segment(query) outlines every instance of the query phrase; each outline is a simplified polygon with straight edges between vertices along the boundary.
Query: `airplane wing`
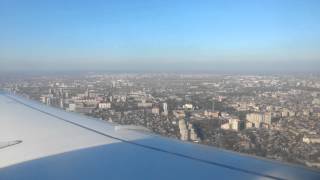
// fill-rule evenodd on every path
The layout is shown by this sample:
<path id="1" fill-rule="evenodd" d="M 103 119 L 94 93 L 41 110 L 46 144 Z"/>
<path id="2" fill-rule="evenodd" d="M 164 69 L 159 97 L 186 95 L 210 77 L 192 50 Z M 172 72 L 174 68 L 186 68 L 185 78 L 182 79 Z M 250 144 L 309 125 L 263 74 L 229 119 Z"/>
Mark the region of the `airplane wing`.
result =
<path id="1" fill-rule="evenodd" d="M 13 95 L 2 93 L 0 97 L 0 179 L 7 179 L 11 180 L 22 179 L 144 179 L 246 179 L 320 179 L 320 172 L 312 169 L 251 156 L 215 148 L 162 137 L 130 126 L 120 126 L 100 120 L 79 115 L 43 105 L 39 103 Z"/>

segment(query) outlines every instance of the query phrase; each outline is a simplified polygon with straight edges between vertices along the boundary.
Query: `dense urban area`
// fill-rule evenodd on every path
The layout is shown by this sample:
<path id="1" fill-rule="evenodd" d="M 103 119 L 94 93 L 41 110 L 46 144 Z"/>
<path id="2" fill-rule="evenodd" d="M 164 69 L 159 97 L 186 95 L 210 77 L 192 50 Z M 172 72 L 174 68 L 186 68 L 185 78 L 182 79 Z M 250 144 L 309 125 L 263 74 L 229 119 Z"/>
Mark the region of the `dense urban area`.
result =
<path id="1" fill-rule="evenodd" d="M 125 74 L 108 74 L 86 73 L 87 74 L 48 75 L 9 77 L 2 76 L 0 80 L 0 86 L 2 90 L 36 100 L 48 105 L 94 117 L 113 123 L 134 125 L 146 128 L 157 134 L 186 141 L 214 146 L 221 148 L 282 161 L 305 165 L 311 167 L 320 168 L 320 77 L 315 75 L 223 75 L 201 74 L 138 74 L 131 73 Z"/>

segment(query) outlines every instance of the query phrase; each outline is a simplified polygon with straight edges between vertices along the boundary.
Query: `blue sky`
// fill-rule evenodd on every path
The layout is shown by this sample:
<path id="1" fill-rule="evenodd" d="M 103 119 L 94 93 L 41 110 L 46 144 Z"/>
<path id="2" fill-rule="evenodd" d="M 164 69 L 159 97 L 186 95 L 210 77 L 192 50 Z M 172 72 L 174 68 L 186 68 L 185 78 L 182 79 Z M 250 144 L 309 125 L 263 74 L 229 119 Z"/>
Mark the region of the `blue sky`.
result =
<path id="1" fill-rule="evenodd" d="M 189 1 L 185 0 L 99 0 L 71 0 L 67 1 L 57 0 L 48 1 L 44 0 L 36 1 L 0 0 L 0 71 L 57 70 L 148 70 L 162 71 L 166 70 L 227 71 L 313 71 L 320 67 L 320 1 L 314 0 L 202 0 Z"/>

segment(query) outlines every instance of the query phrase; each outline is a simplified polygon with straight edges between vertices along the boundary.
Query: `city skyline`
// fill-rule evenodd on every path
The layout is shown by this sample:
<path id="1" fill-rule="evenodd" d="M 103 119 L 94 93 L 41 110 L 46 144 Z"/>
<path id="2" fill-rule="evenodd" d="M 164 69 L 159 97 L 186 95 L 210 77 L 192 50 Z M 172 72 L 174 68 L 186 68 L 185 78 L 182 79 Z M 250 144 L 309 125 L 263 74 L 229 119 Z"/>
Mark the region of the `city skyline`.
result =
<path id="1" fill-rule="evenodd" d="M 127 126 L 134 126 L 139 129 L 175 139 L 213 146 L 238 152 L 311 167 L 320 168 L 320 130 L 319 126 L 320 110 L 320 76 L 307 75 L 303 76 L 295 75 L 265 75 L 181 74 L 148 74 L 140 73 L 134 74 L 90 73 L 88 74 L 59 75 L 45 74 L 38 76 L 31 76 L 0 78 L 0 90 L 13 96 L 26 98 L 26 102 L 31 99 L 56 108 L 96 118 L 106 123 L 114 123 Z"/>
<path id="2" fill-rule="evenodd" d="M 0 40 L 0 71 L 93 71 L 158 71 L 233 72 L 317 72 L 320 65 L 320 25 L 319 21 L 320 13 L 320 5 L 318 1 L 253 1 L 249 1 L 159 1 L 64 1 L 6 1 L 0 2 Z"/>

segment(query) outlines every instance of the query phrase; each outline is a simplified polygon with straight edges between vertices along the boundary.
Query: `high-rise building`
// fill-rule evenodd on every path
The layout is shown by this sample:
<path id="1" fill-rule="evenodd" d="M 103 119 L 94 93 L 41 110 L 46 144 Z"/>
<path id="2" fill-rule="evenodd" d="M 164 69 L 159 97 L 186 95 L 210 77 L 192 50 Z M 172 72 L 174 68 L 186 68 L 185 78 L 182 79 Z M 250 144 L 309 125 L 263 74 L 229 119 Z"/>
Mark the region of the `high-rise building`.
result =
<path id="1" fill-rule="evenodd" d="M 65 98 L 69 98 L 69 93 L 67 92 L 65 92 Z"/>
<path id="2" fill-rule="evenodd" d="M 265 113 L 251 113 L 246 115 L 247 124 L 246 122 L 246 124 L 247 128 L 256 127 L 254 128 L 259 128 L 264 124 L 268 126 L 272 125 L 271 124 L 271 113 L 267 112 Z"/>
<path id="3" fill-rule="evenodd" d="M 188 133 L 189 135 L 185 120 L 184 119 L 180 119 L 179 122 L 180 135 L 180 139 L 184 141 L 187 141 L 188 139 Z"/>
<path id="4" fill-rule="evenodd" d="M 240 120 L 237 118 L 233 118 L 229 119 L 227 123 L 221 125 L 221 129 L 230 130 L 239 131 L 240 129 Z"/>
<path id="5" fill-rule="evenodd" d="M 163 103 L 163 111 L 167 111 L 167 103 Z"/>
<path id="6" fill-rule="evenodd" d="M 215 104 L 213 100 L 212 103 L 212 110 L 210 111 L 214 112 L 215 110 Z"/>
<path id="7" fill-rule="evenodd" d="M 47 105 L 51 105 L 51 98 L 49 97 L 47 97 L 46 102 Z"/>
<path id="8" fill-rule="evenodd" d="M 232 130 L 239 131 L 240 127 L 240 120 L 238 119 L 230 119 L 229 122 L 230 126 Z"/>
<path id="9" fill-rule="evenodd" d="M 199 142 L 200 140 L 200 139 L 197 134 L 193 126 L 193 124 L 189 123 L 188 126 L 189 131 L 190 139 L 191 140 L 195 142 Z"/>
<path id="10" fill-rule="evenodd" d="M 163 103 L 163 108 L 162 106 L 163 110 L 163 115 L 166 115 L 164 116 L 168 115 L 168 107 L 167 103 Z"/>
<path id="11" fill-rule="evenodd" d="M 63 110 L 64 106 L 64 100 L 62 99 L 60 99 L 60 108 L 62 108 Z"/>

